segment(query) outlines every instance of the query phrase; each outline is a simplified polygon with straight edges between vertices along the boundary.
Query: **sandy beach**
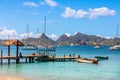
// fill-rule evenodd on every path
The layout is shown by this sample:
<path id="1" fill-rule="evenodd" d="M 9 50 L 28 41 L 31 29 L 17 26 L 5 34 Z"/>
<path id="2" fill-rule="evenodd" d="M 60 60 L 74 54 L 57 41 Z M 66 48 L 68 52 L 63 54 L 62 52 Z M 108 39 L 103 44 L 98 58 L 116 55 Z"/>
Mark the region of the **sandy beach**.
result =
<path id="1" fill-rule="evenodd" d="M 4 76 L 0 76 L 0 80 L 29 80 L 27 79 L 18 77 L 14 77 Z"/>

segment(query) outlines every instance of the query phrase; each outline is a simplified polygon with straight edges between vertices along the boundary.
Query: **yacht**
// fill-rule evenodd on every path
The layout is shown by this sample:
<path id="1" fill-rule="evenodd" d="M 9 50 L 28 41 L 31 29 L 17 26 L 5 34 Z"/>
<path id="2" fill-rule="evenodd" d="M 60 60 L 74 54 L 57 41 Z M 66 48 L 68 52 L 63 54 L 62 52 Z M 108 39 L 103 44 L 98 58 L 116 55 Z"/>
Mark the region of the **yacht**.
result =
<path id="1" fill-rule="evenodd" d="M 120 50 L 120 44 L 118 44 L 109 48 L 111 50 Z"/>

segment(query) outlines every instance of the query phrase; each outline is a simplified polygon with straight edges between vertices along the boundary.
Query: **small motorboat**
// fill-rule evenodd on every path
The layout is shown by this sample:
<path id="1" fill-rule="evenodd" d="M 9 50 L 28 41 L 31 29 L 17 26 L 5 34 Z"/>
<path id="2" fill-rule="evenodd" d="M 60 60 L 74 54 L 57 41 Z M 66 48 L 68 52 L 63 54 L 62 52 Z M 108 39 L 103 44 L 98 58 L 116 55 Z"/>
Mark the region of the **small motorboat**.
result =
<path id="1" fill-rule="evenodd" d="M 56 47 L 54 46 L 50 47 L 42 47 L 37 50 L 39 51 L 56 51 Z"/>
<path id="2" fill-rule="evenodd" d="M 100 49 L 102 47 L 98 45 L 93 47 L 96 49 Z"/>
<path id="3" fill-rule="evenodd" d="M 98 60 L 96 59 L 84 58 L 80 58 L 76 59 L 78 62 L 85 63 L 90 63 L 97 64 L 98 62 Z"/>
<path id="4" fill-rule="evenodd" d="M 95 58 L 100 59 L 108 59 L 110 57 L 106 56 L 95 56 Z"/>

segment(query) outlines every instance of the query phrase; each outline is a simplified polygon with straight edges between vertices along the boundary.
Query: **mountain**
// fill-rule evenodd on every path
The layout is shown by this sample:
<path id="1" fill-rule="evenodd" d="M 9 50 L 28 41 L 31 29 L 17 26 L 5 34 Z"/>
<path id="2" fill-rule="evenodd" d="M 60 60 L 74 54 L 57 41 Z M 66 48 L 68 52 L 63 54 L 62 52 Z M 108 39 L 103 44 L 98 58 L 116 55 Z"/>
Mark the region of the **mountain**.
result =
<path id="1" fill-rule="evenodd" d="M 67 35 L 63 35 L 58 38 L 57 41 L 57 45 L 59 40 L 62 44 L 63 45 L 70 45 L 71 43 L 75 45 L 107 45 L 105 44 L 110 45 L 114 45 L 111 43 L 114 43 L 114 40 L 112 39 L 108 39 L 100 37 L 93 35 L 89 35 L 83 34 L 79 32 L 76 33 L 76 34 L 68 37 Z M 117 41 L 118 41 L 118 40 L 117 39 Z"/>
<path id="2" fill-rule="evenodd" d="M 70 38 L 66 35 L 65 34 L 61 35 L 56 41 L 56 44 L 65 45 L 69 45 L 70 41 L 71 42 Z"/>
<path id="3" fill-rule="evenodd" d="M 37 38 L 37 41 L 38 45 L 55 45 L 55 41 L 46 36 L 43 32 L 39 38 Z"/>
<path id="4" fill-rule="evenodd" d="M 46 45 L 52 45 L 50 46 L 55 45 L 68 45 L 72 44 L 77 45 L 114 45 L 118 43 L 120 43 L 120 38 L 111 39 L 107 39 L 102 37 L 100 37 L 93 35 L 89 35 L 83 34 L 79 32 L 78 32 L 74 35 L 68 36 L 65 34 L 62 35 L 55 41 L 51 39 L 43 33 L 41 35 L 39 38 L 29 38 L 21 40 L 24 42 L 25 45 L 26 41 L 29 45 L 36 45 L 34 46 L 39 45 L 43 46 Z M 1 38 L 0 43 L 1 44 L 5 41 L 7 40 L 2 40 Z"/>
<path id="5" fill-rule="evenodd" d="M 27 41 L 27 44 L 36 46 L 41 45 L 41 46 L 50 45 L 55 45 L 55 41 L 46 36 L 43 32 L 39 38 L 29 38 L 21 40 L 24 42 L 24 45 Z"/>

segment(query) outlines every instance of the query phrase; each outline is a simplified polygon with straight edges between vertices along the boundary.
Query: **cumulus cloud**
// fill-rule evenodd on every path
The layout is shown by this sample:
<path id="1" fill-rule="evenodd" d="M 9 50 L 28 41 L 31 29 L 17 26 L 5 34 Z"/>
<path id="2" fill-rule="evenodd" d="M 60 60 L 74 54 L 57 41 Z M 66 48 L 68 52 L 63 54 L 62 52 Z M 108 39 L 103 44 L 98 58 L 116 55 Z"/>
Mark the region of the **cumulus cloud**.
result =
<path id="1" fill-rule="evenodd" d="M 97 18 L 101 16 L 112 16 L 116 15 L 116 11 L 115 10 L 111 10 L 108 8 L 107 7 L 95 8 L 94 9 L 90 8 L 88 9 L 90 10 L 86 11 L 82 9 L 76 10 L 69 7 L 66 7 L 64 13 L 61 14 L 62 17 L 67 18 L 71 18 L 69 17 L 74 18 L 81 18 L 88 17 L 89 19 L 93 19 Z"/>
<path id="2" fill-rule="evenodd" d="M 56 2 L 53 0 L 45 0 L 44 2 L 40 2 L 41 5 L 45 5 L 46 4 L 52 7 L 56 7 L 58 5 L 57 2 Z"/>
<path id="3" fill-rule="evenodd" d="M 7 27 L 0 27 L 0 38 L 3 39 L 16 39 L 18 36 L 17 32 L 15 31 L 17 30 L 11 29 L 9 30 L 5 28 Z"/>
<path id="4" fill-rule="evenodd" d="M 93 8 L 95 9 L 90 8 L 89 11 L 89 18 L 96 18 L 100 16 L 114 16 L 116 14 L 115 10 L 111 10 L 106 7 L 101 7 L 103 8 Z"/>
<path id="5" fill-rule="evenodd" d="M 96 36 L 108 39 L 113 39 L 113 37 L 111 36 L 103 36 L 99 34 L 96 35 Z"/>
<path id="6" fill-rule="evenodd" d="M 66 7 L 65 11 L 66 12 L 62 13 L 62 16 L 66 18 L 70 17 L 77 18 L 82 18 L 84 17 L 89 13 L 81 9 L 79 10 L 75 10 L 69 7 Z"/>
<path id="7" fill-rule="evenodd" d="M 48 37 L 54 40 L 57 40 L 58 38 L 59 37 L 55 34 L 48 35 L 47 33 L 47 35 Z"/>
<path id="8" fill-rule="evenodd" d="M 36 38 L 37 36 L 32 33 L 34 32 L 29 32 L 31 33 L 23 33 L 18 36 L 20 37 L 18 38 L 23 39 L 31 37 Z"/>
<path id="9" fill-rule="evenodd" d="M 27 33 L 29 34 L 26 33 L 18 34 L 16 30 L 12 29 L 8 29 L 5 27 L 0 27 L 0 39 L 24 39 L 28 37 L 26 36 L 30 37 L 34 37 L 35 38 L 36 36 L 37 35 L 33 34 L 33 32 Z"/>
<path id="10" fill-rule="evenodd" d="M 33 2 L 24 2 L 23 5 L 25 6 L 36 7 L 39 5 Z"/>
<path id="11" fill-rule="evenodd" d="M 40 2 L 41 5 L 45 5 L 45 2 Z"/>

